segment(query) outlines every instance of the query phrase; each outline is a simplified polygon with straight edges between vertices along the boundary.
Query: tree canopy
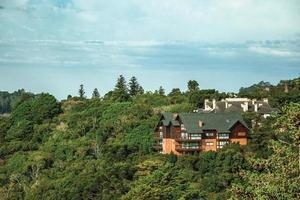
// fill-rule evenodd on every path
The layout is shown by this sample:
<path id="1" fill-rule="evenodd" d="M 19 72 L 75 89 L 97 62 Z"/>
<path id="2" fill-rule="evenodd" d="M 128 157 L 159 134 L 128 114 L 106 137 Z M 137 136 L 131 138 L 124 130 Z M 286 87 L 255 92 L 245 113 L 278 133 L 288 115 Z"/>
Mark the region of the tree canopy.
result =
<path id="1" fill-rule="evenodd" d="M 300 102 L 296 94 L 299 89 L 299 83 L 293 80 L 289 81 L 289 92 L 281 92 L 280 87 L 271 88 L 269 96 L 278 110 L 265 120 L 253 113 L 245 113 L 244 119 L 253 129 L 249 136 L 249 145 L 242 147 L 237 144 L 230 144 L 216 152 L 202 152 L 186 156 L 166 155 L 155 152 L 153 148 L 154 141 L 153 132 L 161 112 L 190 112 L 202 104 L 205 98 L 221 99 L 231 95 L 213 90 L 202 90 L 194 81 L 186 92 L 175 88 L 167 95 L 161 92 L 135 92 L 139 85 L 136 79 L 131 80 L 128 86 L 124 77 L 120 76 L 113 91 L 110 91 L 101 98 L 85 98 L 83 93 L 82 98 L 74 97 L 59 101 L 52 95 L 45 93 L 34 95 L 26 92 L 16 99 L 11 108 L 10 115 L 0 116 L 0 199 L 110 199 L 172 199 L 187 200 L 210 199 L 299 199 L 299 180 Z M 259 98 L 260 93 L 253 96 Z"/>

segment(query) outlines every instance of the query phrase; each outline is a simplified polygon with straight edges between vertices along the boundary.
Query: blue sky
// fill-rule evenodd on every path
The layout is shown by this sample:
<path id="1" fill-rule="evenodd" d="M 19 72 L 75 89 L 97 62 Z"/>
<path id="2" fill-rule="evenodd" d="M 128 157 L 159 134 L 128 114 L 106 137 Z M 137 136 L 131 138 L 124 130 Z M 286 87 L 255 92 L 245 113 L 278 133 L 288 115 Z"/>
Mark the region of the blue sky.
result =
<path id="1" fill-rule="evenodd" d="M 78 89 L 78 85 L 82 83 L 86 86 L 87 95 L 97 86 L 102 94 L 112 89 L 118 75 L 123 74 L 128 78 L 136 75 L 146 90 L 155 90 L 162 84 L 168 90 L 174 87 L 178 87 L 184 90 L 189 79 L 196 79 L 202 88 L 214 88 L 224 91 L 236 91 L 242 86 L 246 86 L 262 80 L 274 83 L 282 79 L 289 79 L 300 75 L 300 2 L 296 0 L 209 0 L 205 1 L 191 0 L 151 0 L 147 1 L 137 0 L 111 1 L 93 0 L 0 0 L 0 90 L 13 91 L 21 87 L 34 92 L 48 91 L 61 99 L 70 94 L 75 95 Z"/>

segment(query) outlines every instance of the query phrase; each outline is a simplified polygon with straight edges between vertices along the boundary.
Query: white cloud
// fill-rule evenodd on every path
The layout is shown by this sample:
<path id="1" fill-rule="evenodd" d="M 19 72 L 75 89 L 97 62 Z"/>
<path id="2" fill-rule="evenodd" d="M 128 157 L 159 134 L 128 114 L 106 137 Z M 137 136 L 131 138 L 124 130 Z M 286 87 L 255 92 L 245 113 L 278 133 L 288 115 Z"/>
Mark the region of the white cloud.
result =
<path id="1" fill-rule="evenodd" d="M 0 5 L 6 7 L 10 8 L 13 7 L 22 7 L 26 6 L 29 0 L 0 0 Z"/>
<path id="2" fill-rule="evenodd" d="M 299 1 L 295 0 L 281 0 L 277 1 L 269 0 L 226 0 L 222 1 L 216 0 L 205 1 L 189 0 L 151 0 L 147 1 L 139 0 L 129 0 L 125 1 L 113 0 L 109 1 L 99 0 L 43 0 L 39 1 L 29 0 L 0 0 L 0 4 L 4 7 L 24 7 L 20 10 L 2 9 L 0 13 L 0 38 L 13 39 L 47 39 L 92 40 L 161 40 L 220 41 L 282 39 L 288 38 L 300 32 L 300 27 L 297 25 L 300 20 Z"/>
<path id="3" fill-rule="evenodd" d="M 300 58 L 300 54 L 298 49 L 298 51 L 294 51 L 282 49 L 276 49 L 264 47 L 249 47 L 249 50 L 256 53 L 261 54 L 273 56 L 278 57 L 293 57 Z"/>

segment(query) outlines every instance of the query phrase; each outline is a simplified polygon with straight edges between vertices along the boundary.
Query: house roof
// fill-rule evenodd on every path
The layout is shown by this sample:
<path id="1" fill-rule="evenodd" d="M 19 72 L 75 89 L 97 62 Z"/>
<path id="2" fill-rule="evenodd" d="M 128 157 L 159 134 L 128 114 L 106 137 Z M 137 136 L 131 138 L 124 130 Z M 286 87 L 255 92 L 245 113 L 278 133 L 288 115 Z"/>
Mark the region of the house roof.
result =
<path id="1" fill-rule="evenodd" d="M 247 129 L 249 129 L 243 119 L 240 113 L 230 113 L 182 113 L 178 116 L 184 125 L 187 130 L 188 133 L 201 133 L 206 130 L 216 130 L 219 132 L 229 132 L 232 127 L 238 122 L 239 122 L 244 125 Z M 199 128 L 199 121 L 203 121 L 203 126 Z"/>
<path id="2" fill-rule="evenodd" d="M 162 120 L 161 120 L 164 126 L 166 126 L 170 125 L 170 123 L 175 126 L 179 126 L 180 125 L 178 121 L 175 120 L 173 116 L 174 116 L 174 114 L 169 112 L 164 112 L 166 113 L 162 113 Z"/>

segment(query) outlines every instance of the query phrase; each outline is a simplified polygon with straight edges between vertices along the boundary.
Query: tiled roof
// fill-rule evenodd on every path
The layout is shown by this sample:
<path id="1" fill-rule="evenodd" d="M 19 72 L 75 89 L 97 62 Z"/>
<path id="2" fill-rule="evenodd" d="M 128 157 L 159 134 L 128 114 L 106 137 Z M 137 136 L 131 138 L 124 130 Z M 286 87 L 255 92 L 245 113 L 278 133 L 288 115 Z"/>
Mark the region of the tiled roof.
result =
<path id="1" fill-rule="evenodd" d="M 164 112 L 166 113 L 162 113 L 163 118 L 162 122 L 164 126 L 166 126 L 170 125 L 170 123 L 174 125 L 175 126 L 179 126 L 179 122 L 175 120 L 173 116 L 175 114 L 168 112 Z"/>
<path id="2" fill-rule="evenodd" d="M 242 117 L 239 113 L 180 113 L 179 117 L 187 130 L 188 133 L 202 133 L 204 129 L 205 130 L 216 130 L 219 132 L 229 132 L 233 125 L 237 123 L 238 122 L 242 123 L 244 126 L 248 128 Z M 203 121 L 203 125 L 201 128 L 199 125 L 199 121 Z"/>

